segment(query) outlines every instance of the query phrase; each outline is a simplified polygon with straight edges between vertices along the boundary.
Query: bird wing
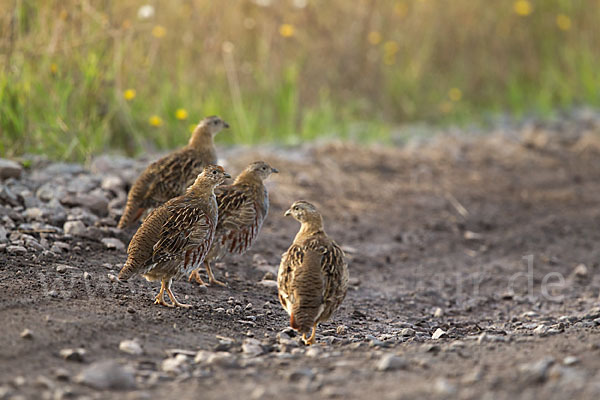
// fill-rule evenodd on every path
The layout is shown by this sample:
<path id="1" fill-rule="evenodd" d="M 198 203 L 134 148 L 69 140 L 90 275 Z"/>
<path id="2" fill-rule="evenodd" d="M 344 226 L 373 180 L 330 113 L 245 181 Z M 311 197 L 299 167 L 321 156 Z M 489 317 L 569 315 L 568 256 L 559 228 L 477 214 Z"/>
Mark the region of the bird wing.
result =
<path id="1" fill-rule="evenodd" d="M 297 267 L 292 277 L 291 286 L 293 296 L 293 303 L 291 309 L 291 327 L 304 333 L 308 332 L 324 309 L 323 299 L 325 282 L 321 266 L 325 248 L 322 247 L 317 250 L 307 248 L 303 249 L 303 255 L 301 264 Z"/>
<path id="2" fill-rule="evenodd" d="M 146 199 L 151 202 L 156 202 L 160 203 L 165 202 L 174 197 L 181 195 L 201 171 L 204 163 L 188 149 L 185 149 L 166 156 L 162 158 L 154 163 L 155 176 L 150 184 L 146 193 Z"/>
<path id="3" fill-rule="evenodd" d="M 217 188 L 216 194 L 219 211 L 219 220 L 217 228 L 217 243 L 228 251 L 241 253 L 249 248 L 261 227 L 263 216 L 258 213 L 256 200 L 253 198 L 251 189 L 238 185 L 231 185 Z"/>
<path id="4" fill-rule="evenodd" d="M 162 229 L 159 241 L 154 245 L 152 258 L 147 264 L 159 263 L 171 260 L 175 258 L 182 258 L 187 251 L 198 249 L 202 255 L 206 254 L 212 242 L 215 228 L 215 221 L 202 208 L 186 206 L 183 204 L 175 202 L 169 206 L 170 216 L 164 225 Z"/>

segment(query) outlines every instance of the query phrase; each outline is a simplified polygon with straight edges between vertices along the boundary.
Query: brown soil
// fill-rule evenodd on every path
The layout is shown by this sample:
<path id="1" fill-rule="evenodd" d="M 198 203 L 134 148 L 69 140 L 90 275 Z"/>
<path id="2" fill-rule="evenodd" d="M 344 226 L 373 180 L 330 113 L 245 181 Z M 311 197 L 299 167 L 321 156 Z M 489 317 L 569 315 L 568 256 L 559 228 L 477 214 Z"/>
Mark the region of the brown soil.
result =
<path id="1" fill-rule="evenodd" d="M 214 272 L 229 283 L 229 288 L 213 287 L 200 291 L 196 284 L 178 280 L 173 287 L 180 300 L 194 304 L 191 310 L 171 309 L 151 304 L 158 287 L 139 278 L 126 283 L 112 282 L 107 274 L 116 274 L 126 257 L 125 251 L 106 250 L 100 242 L 74 238 L 69 255 L 45 261 L 28 256 L 0 255 L 0 382 L 6 392 L 31 398 L 55 395 L 60 388 L 70 396 L 96 398 L 287 398 L 494 398 L 598 398 L 600 394 L 600 311 L 599 306 L 600 206 L 600 162 L 589 146 L 570 148 L 495 136 L 476 139 L 442 139 L 414 148 L 365 148 L 349 145 L 325 145 L 302 151 L 255 151 L 228 158 L 231 173 L 261 156 L 282 172 L 270 179 L 271 210 L 257 244 L 245 255 L 230 258 Z M 306 347 L 280 347 L 275 336 L 290 323 L 277 300 L 275 289 L 258 283 L 267 271 L 274 271 L 299 226 L 282 214 L 288 205 L 301 197 L 315 203 L 323 212 L 328 233 L 344 248 L 350 261 L 351 287 L 344 303 L 331 321 L 320 326 L 317 337 L 318 354 L 306 354 Z M 70 381 L 60 382 L 53 376 L 59 367 L 73 375 L 93 361 L 114 359 L 135 367 L 139 389 L 119 393 L 98 391 Z M 215 350 L 222 337 L 235 339 L 228 349 L 238 360 L 237 367 L 188 363 L 187 371 L 150 382 L 146 378 L 160 368 L 168 349 Z M 241 353 L 240 344 L 250 335 L 264 342 L 266 354 L 252 358 Z M 376 369 L 382 356 L 391 352 L 406 362 L 399 368 L 384 372 Z M 136 357 L 119 351 L 121 340 L 136 338 L 146 352 Z M 59 357 L 62 348 L 86 348 L 83 364 Z M 19 337 L 26 327 L 34 333 L 30 340 Z M 64 273 L 55 272 L 57 263 L 70 266 Z M 431 339 L 438 328 L 446 332 L 440 339 Z M 242 311 L 222 312 L 239 304 Z M 92 279 L 82 278 L 86 270 Z"/>

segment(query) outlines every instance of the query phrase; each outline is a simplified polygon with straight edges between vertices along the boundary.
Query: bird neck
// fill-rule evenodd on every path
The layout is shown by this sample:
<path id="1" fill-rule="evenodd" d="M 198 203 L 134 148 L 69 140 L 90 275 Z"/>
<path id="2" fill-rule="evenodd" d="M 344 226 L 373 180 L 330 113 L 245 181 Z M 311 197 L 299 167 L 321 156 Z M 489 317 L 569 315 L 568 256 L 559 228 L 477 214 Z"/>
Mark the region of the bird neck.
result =
<path id="1" fill-rule="evenodd" d="M 251 185 L 252 186 L 262 186 L 263 184 L 262 180 L 256 173 L 249 171 L 243 171 L 243 172 L 239 174 L 236 178 L 234 182 L 234 184 L 238 184 L 242 183 Z"/>
<path id="2" fill-rule="evenodd" d="M 301 227 L 299 233 L 298 231 L 297 237 L 312 235 L 320 232 L 324 232 L 323 222 L 321 217 L 317 216 L 301 223 Z"/>
<path id="3" fill-rule="evenodd" d="M 201 178 L 197 178 L 193 185 L 192 185 L 187 189 L 187 193 L 195 196 L 196 197 L 206 198 L 214 196 L 214 190 L 215 186 L 214 183 L 207 180 Z"/>
<path id="4" fill-rule="evenodd" d="M 192 148 L 199 152 L 206 152 L 210 153 L 215 154 L 213 135 L 206 127 L 202 126 L 198 126 L 194 131 L 191 136 L 188 143 L 188 147 Z"/>

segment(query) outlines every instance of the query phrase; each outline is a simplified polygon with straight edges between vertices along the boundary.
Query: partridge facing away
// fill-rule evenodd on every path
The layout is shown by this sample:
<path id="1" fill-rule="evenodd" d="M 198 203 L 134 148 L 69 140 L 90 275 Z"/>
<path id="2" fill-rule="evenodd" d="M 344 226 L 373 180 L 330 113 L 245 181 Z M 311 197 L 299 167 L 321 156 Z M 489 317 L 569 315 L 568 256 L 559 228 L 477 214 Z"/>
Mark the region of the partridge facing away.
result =
<path id="1" fill-rule="evenodd" d="M 317 324 L 327 320 L 340 305 L 346 296 L 349 276 L 348 268 L 343 251 L 324 231 L 322 216 L 311 203 L 301 200 L 295 202 L 284 214 L 292 216 L 301 223 L 301 227 L 289 249 L 283 254 L 278 273 L 278 285 L 279 299 L 283 307 L 290 316 L 290 326 L 300 332 L 305 343 L 309 345 L 314 343 Z M 308 339 L 307 335 L 312 327 L 312 333 Z"/>
<path id="2" fill-rule="evenodd" d="M 213 189 L 230 177 L 220 166 L 208 165 L 182 196 L 177 197 L 154 209 L 144 221 L 133 237 L 128 248 L 128 257 L 119 274 L 119 279 L 124 281 L 133 276 L 140 274 L 150 281 L 161 280 L 161 288 L 154 303 L 168 306 L 190 307 L 190 305 L 179 303 L 170 289 L 172 281 L 188 274 L 201 265 L 212 244 L 218 217 L 218 209 Z M 165 290 L 172 301 L 170 305 L 164 299 Z"/>
<path id="3" fill-rule="evenodd" d="M 214 144 L 214 136 L 224 128 L 229 128 L 228 124 L 219 117 L 213 116 L 204 119 L 200 122 L 192 134 L 187 146 L 181 149 L 171 153 L 149 165 L 138 178 L 129 192 L 124 212 L 117 226 L 122 229 L 129 226 L 139 219 L 146 209 L 157 207 L 172 198 L 184 194 L 187 187 L 193 183 L 198 174 L 202 172 L 203 167 L 210 164 L 215 164 L 217 160 Z"/>
<path id="4" fill-rule="evenodd" d="M 210 262 L 216 262 L 228 253 L 236 253 L 241 254 L 250 248 L 258 236 L 269 209 L 269 202 L 268 193 L 263 183 L 272 173 L 278 173 L 277 169 L 262 161 L 257 161 L 250 164 L 235 180 L 233 184 L 221 186 L 215 190 L 218 207 L 218 213 L 219 217 L 214 240 L 210 251 L 204 260 L 204 264 L 211 284 L 226 285 L 215 279 L 210 266 Z M 197 269 L 190 274 L 189 281 L 193 278 L 200 284 L 204 285 Z"/>

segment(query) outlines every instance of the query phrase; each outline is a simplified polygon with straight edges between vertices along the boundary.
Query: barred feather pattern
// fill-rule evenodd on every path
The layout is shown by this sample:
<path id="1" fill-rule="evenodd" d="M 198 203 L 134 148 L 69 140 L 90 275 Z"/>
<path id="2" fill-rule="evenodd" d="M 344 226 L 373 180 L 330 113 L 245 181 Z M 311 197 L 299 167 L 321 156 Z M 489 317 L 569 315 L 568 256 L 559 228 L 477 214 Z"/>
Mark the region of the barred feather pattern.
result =
<path id="1" fill-rule="evenodd" d="M 134 236 L 128 249 L 128 259 L 119 276 L 122 280 L 138 274 L 144 275 L 148 280 L 159 280 L 165 278 L 172 278 L 177 279 L 183 276 L 187 276 L 192 270 L 200 266 L 212 244 L 217 223 L 217 206 L 215 197 L 211 190 L 210 197 L 203 196 L 197 197 L 191 192 L 171 200 L 154 210 L 145 220 Z"/>
<path id="2" fill-rule="evenodd" d="M 157 207 L 172 198 L 184 194 L 187 187 L 191 185 L 204 166 L 216 163 L 216 153 L 212 144 L 206 149 L 199 150 L 189 146 L 168 155 L 149 165 L 136 181 L 129 192 L 125 210 L 118 224 L 118 228 L 124 228 L 135 222 L 141 215 L 145 209 Z"/>
<path id="3" fill-rule="evenodd" d="M 242 254 L 251 247 L 258 236 L 269 209 L 269 201 L 268 194 L 262 183 L 257 182 L 253 184 L 240 183 L 218 187 L 216 193 L 219 210 L 219 219 L 213 245 L 207 259 L 209 261 L 216 261 L 222 258 L 225 254 L 230 253 Z"/>
<path id="4" fill-rule="evenodd" d="M 297 237 L 286 253 L 283 254 L 278 273 L 278 283 L 279 299 L 283 307 L 289 315 L 293 315 L 301 333 L 306 333 L 313 324 L 327 320 L 340 305 L 346 296 L 349 276 L 348 269 L 344 254 L 340 247 L 321 230 L 303 236 Z"/>

